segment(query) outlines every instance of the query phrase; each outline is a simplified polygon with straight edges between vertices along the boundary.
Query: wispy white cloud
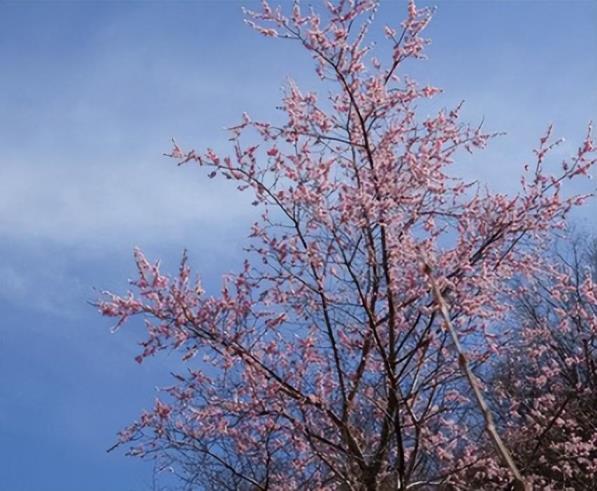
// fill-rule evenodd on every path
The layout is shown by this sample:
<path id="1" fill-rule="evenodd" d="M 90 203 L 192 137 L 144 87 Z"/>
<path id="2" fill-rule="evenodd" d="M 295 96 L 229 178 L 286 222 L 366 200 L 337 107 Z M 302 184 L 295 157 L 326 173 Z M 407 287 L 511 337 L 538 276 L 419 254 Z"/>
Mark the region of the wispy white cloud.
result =
<path id="1" fill-rule="evenodd" d="M 3 256 L 0 266 L 0 303 L 4 302 L 26 310 L 41 312 L 67 318 L 77 317 L 84 302 L 80 301 L 84 286 L 78 277 L 67 274 L 66 269 L 60 260 L 45 261 L 41 262 L 33 261 L 24 262 L 10 261 L 14 256 Z"/>
<path id="2" fill-rule="evenodd" d="M 220 182 L 199 179 L 192 174 L 197 170 L 169 168 L 174 163 L 164 163 L 162 167 L 125 162 L 105 166 L 95 165 L 65 166 L 60 164 L 34 168 L 26 162 L 3 166 L 0 170 L 0 233 L 6 240 L 21 241 L 48 241 L 70 245 L 94 245 L 109 248 L 133 240 L 167 242 L 193 236 L 201 226 L 216 227 L 249 217 L 253 212 L 247 198 Z"/>

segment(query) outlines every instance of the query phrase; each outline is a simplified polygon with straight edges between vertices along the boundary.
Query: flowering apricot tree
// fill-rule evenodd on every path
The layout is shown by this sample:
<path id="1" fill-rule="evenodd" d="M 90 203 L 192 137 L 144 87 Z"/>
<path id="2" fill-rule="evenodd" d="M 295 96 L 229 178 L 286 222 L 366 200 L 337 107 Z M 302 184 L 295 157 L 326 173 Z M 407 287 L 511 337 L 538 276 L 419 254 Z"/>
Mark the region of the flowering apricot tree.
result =
<path id="1" fill-rule="evenodd" d="M 289 82 L 281 107 L 287 121 L 280 125 L 252 120 L 247 114 L 231 129 L 232 155 L 184 150 L 176 144 L 169 155 L 181 164 L 198 164 L 254 193 L 256 205 L 264 209 L 260 220 L 252 226 L 246 262 L 240 272 L 225 277 L 220 295 L 207 296 L 198 281 L 192 280 L 185 254 L 177 276 L 166 276 L 137 249 L 135 253 L 139 274 L 127 296 L 108 293 L 97 303 L 102 314 L 117 318 L 117 327 L 133 316 L 144 317 L 147 333 L 138 362 L 164 349 L 178 350 L 189 367 L 149 410 L 119 436 L 133 455 L 154 456 L 177 472 L 190 485 L 205 489 L 426 489 L 438 485 L 461 487 L 474 470 L 484 471 L 497 488 L 517 478 L 488 442 L 483 416 L 471 402 L 471 389 L 460 371 L 464 360 L 472 373 L 502 349 L 508 334 L 495 326 L 508 314 L 508 300 L 515 292 L 513 279 L 523 280 L 543 268 L 538 249 L 552 231 L 562 226 L 566 213 L 586 198 L 582 196 L 563 197 L 559 189 L 564 181 L 586 175 L 595 161 L 590 131 L 576 154 L 551 173 L 546 168 L 550 151 L 558 142 L 551 139 L 551 129 L 539 142 L 534 166 L 525 168 L 519 193 L 512 196 L 493 193 L 450 173 L 450 165 L 461 150 L 482 149 L 493 135 L 459 122 L 459 106 L 425 119 L 417 116 L 416 102 L 439 94 L 440 89 L 420 85 L 401 73 L 404 60 L 422 58 L 427 41 L 421 35 L 432 13 L 410 2 L 400 32 L 386 26 L 385 34 L 393 49 L 389 61 L 376 59 L 366 38 L 378 3 L 374 0 L 341 0 L 327 3 L 322 15 L 295 3 L 290 14 L 263 2 L 260 12 L 246 11 L 247 22 L 263 35 L 297 41 L 314 59 L 317 75 L 331 92 L 324 99 Z M 454 336 L 450 335 L 437 308 L 439 295 L 443 302 Z"/>

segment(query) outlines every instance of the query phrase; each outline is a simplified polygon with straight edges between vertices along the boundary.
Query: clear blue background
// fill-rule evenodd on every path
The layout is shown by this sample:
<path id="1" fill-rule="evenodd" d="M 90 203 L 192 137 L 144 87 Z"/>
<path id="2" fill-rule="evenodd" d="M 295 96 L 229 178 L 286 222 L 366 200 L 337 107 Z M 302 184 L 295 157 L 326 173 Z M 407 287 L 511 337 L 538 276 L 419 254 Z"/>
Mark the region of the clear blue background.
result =
<path id="1" fill-rule="evenodd" d="M 87 302 L 97 297 L 92 287 L 123 291 L 134 272 L 130 251 L 135 244 L 164 259 L 165 269 L 174 269 L 182 247 L 188 247 L 194 265 L 210 289 L 218 288 L 220 274 L 236 268 L 249 221 L 255 215 L 248 196 L 239 195 L 224 183 L 204 179 L 195 168 L 178 168 L 161 154 L 170 149 L 169 138 L 174 136 L 185 147 L 226 149 L 224 126 L 237 122 L 243 110 L 262 120 L 274 117 L 282 83 L 289 75 L 310 87 L 314 82 L 308 57 L 292 44 L 260 37 L 243 24 L 239 3 L 230 1 L 0 1 L 0 491 L 115 491 L 151 489 L 151 466 L 104 450 L 112 445 L 115 433 L 154 401 L 156 385 L 166 384 L 176 356 L 163 356 L 140 365 L 133 362 L 141 326 L 132 324 L 116 335 L 109 335 L 109 320 L 101 318 Z M 485 116 L 486 128 L 509 132 L 457 170 L 506 192 L 516 189 L 520 169 L 547 123 L 554 121 L 557 135 L 568 138 L 558 155 L 571 154 L 583 135 L 585 123 L 597 116 L 597 62 L 597 2 L 477 1 L 434 1 L 439 7 L 428 34 L 433 38 L 428 61 L 410 68 L 420 80 L 445 88 L 444 104 L 466 99 L 465 118 L 475 123 Z M 379 24 L 398 24 L 406 10 L 404 1 L 384 1 L 378 15 Z M 595 204 L 575 216 L 583 227 L 591 227 Z"/>

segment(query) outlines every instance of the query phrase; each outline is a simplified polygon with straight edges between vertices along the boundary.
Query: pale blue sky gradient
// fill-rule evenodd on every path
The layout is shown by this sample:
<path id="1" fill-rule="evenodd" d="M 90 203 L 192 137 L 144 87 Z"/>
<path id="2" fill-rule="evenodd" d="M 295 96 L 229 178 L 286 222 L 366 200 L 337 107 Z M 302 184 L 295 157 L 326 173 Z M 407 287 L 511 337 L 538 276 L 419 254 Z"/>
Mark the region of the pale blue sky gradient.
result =
<path id="1" fill-rule="evenodd" d="M 119 453 L 105 454 L 117 431 L 154 400 L 156 385 L 165 384 L 176 357 L 159 357 L 140 366 L 133 362 L 141 326 L 132 324 L 116 335 L 109 335 L 110 324 L 85 303 L 96 296 L 92 288 L 122 290 L 133 273 L 132 246 L 139 245 L 151 256 L 162 256 L 166 270 L 175 268 L 181 249 L 188 247 L 193 264 L 211 290 L 219 286 L 219 275 L 237 267 L 250 220 L 255 214 L 248 195 L 238 195 L 225 183 L 207 180 L 194 168 L 179 168 L 163 156 L 173 136 L 185 147 L 226 149 L 224 127 L 238 121 L 243 110 L 260 119 L 274 117 L 283 82 L 288 76 L 313 87 L 310 59 L 293 44 L 261 38 L 244 25 L 237 1 L 0 1 L 0 406 L 0 491 L 133 491 L 150 489 L 151 468 Z M 433 39 L 428 61 L 410 67 L 418 79 L 444 88 L 443 105 L 466 99 L 464 118 L 476 123 L 484 116 L 487 129 L 509 132 L 457 170 L 507 192 L 517 188 L 519 171 L 548 123 L 554 122 L 556 134 L 568 138 L 561 155 L 573 152 L 589 119 L 597 120 L 597 3 L 590 1 L 477 1 L 419 2 L 439 7 L 428 33 Z M 377 16 L 380 23 L 399 24 L 405 10 L 405 1 L 384 1 Z M 585 227 L 594 226 L 595 204 L 576 217 Z"/>

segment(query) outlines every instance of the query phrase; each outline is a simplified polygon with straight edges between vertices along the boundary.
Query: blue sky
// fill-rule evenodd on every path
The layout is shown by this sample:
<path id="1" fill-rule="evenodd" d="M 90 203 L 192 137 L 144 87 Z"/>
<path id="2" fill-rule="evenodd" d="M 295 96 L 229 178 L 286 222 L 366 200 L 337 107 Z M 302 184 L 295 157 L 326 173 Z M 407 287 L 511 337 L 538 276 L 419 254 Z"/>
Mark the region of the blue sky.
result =
<path id="1" fill-rule="evenodd" d="M 100 318 L 87 303 L 95 297 L 94 288 L 122 291 L 133 274 L 131 247 L 139 245 L 151 256 L 162 256 L 166 268 L 175 268 L 182 247 L 188 247 L 192 262 L 210 289 L 218 286 L 220 275 L 239 265 L 243 239 L 255 210 L 227 184 L 204 179 L 195 168 L 179 168 L 163 156 L 173 136 L 186 147 L 226 149 L 225 126 L 237 122 L 243 110 L 261 119 L 273 117 L 283 81 L 290 75 L 302 84 L 313 85 L 309 59 L 293 44 L 261 38 L 243 24 L 240 7 L 252 2 L 220 1 L 0 1 L 0 304 L 0 491 L 133 491 L 151 489 L 151 467 L 117 453 L 105 454 L 117 431 L 154 400 L 156 385 L 167 383 L 174 356 L 157 358 L 139 366 L 133 360 L 141 329 L 132 324 L 116 335 L 109 335 L 109 321 Z M 567 137 L 562 154 L 572 153 L 590 119 L 597 120 L 597 61 L 597 3 L 589 1 L 434 1 L 439 8 L 428 33 L 433 39 L 428 61 L 412 67 L 411 74 L 445 89 L 444 104 L 466 99 L 464 118 L 477 123 L 484 116 L 487 128 L 509 132 L 459 170 L 500 190 L 514 190 L 523 161 L 548 123 L 554 122 L 557 135 Z M 403 18 L 404 2 L 386 0 L 379 11 L 380 22 L 396 25 Z M 590 227 L 595 203 L 575 217 L 583 226 Z"/>

